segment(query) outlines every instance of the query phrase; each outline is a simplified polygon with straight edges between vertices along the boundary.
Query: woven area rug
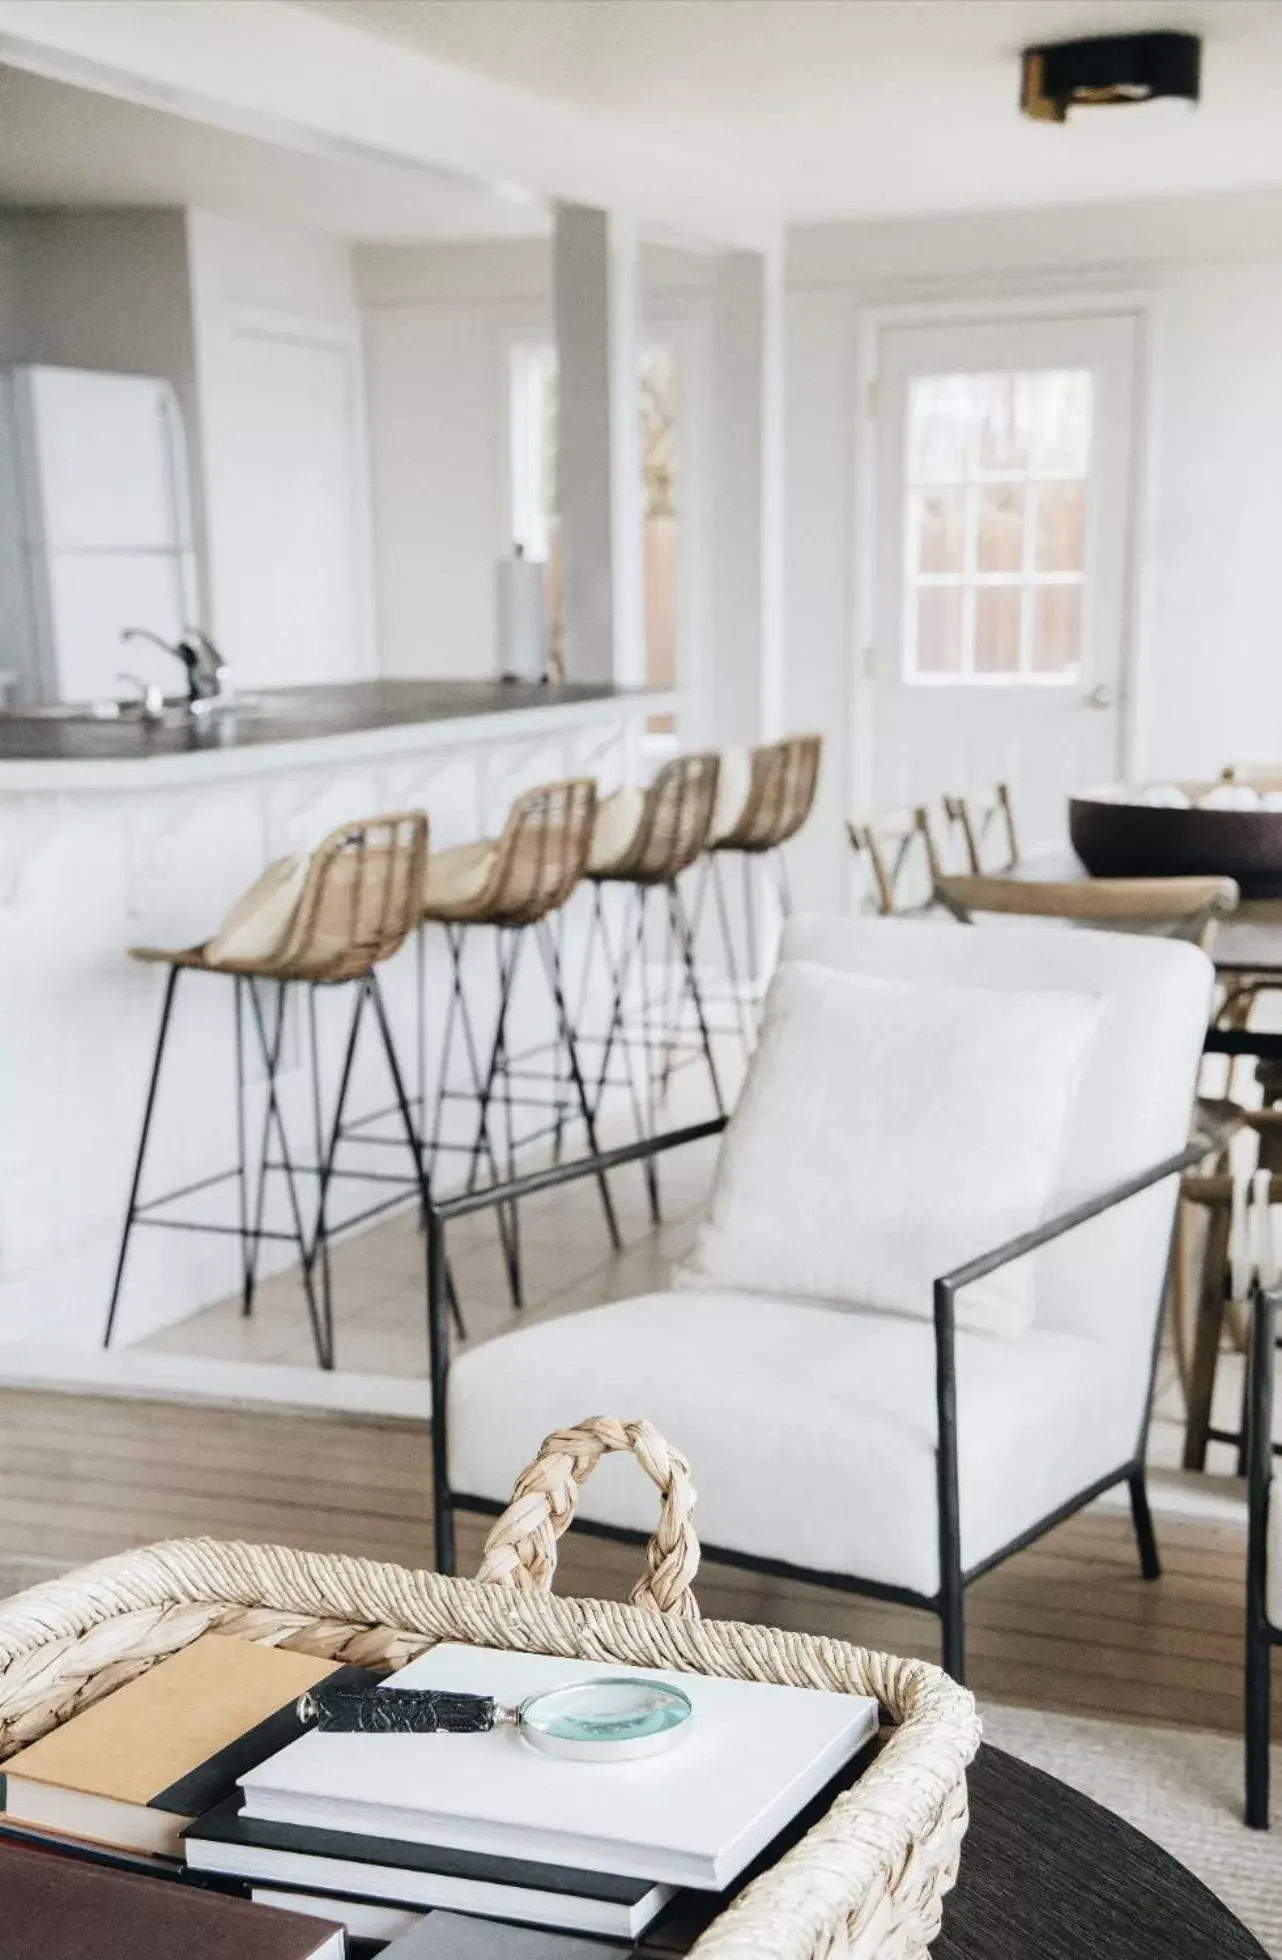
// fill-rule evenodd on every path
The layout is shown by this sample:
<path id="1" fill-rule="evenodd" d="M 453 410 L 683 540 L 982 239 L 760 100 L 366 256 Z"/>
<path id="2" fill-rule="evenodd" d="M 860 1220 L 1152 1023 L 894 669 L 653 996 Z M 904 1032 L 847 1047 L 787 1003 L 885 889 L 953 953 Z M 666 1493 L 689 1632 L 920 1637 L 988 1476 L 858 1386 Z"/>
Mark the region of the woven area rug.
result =
<path id="1" fill-rule="evenodd" d="M 1242 1822 L 1243 1752 L 1240 1738 L 1214 1733 L 1122 1724 L 999 1706 L 983 1707 L 985 1740 L 1076 1788 L 1145 1833 L 1203 1881 L 1253 1933 L 1275 1960 L 1282 1960 L 1282 1746 L 1272 1751 L 1272 1831 L 1249 1832 Z"/>

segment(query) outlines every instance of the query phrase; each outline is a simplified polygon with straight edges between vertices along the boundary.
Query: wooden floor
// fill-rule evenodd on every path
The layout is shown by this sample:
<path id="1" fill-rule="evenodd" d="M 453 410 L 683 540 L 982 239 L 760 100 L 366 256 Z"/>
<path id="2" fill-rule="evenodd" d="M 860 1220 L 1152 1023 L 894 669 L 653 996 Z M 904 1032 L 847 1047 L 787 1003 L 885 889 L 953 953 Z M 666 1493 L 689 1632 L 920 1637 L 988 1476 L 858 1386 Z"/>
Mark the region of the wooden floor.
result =
<path id="1" fill-rule="evenodd" d="M 341 1416 L 249 1411 L 33 1392 L 0 1391 L 0 1582 L 27 1584 L 69 1566 L 164 1537 L 204 1534 L 350 1552 L 413 1564 L 431 1563 L 428 1440 L 421 1427 Z M 1071 1521 L 978 1583 L 968 1595 L 970 1679 L 981 1699 L 1197 1728 L 1240 1730 L 1243 1540 L 1233 1527 L 1184 1523 L 1159 1526 L 1166 1573 L 1156 1585 L 1141 1582 L 1128 1520 L 1095 1513 Z M 707 1565 L 697 1589 L 705 1614 L 827 1633 L 903 1653 L 937 1654 L 935 1622 L 924 1614 Z M 572 1534 L 563 1547 L 561 1588 L 567 1592 L 624 1598 L 637 1571 L 637 1552 Z M 462 1520 L 459 1570 L 475 1570 L 485 1523 Z M 1282 1733 L 1282 1682 L 1278 1681 L 1278 1732 Z"/>

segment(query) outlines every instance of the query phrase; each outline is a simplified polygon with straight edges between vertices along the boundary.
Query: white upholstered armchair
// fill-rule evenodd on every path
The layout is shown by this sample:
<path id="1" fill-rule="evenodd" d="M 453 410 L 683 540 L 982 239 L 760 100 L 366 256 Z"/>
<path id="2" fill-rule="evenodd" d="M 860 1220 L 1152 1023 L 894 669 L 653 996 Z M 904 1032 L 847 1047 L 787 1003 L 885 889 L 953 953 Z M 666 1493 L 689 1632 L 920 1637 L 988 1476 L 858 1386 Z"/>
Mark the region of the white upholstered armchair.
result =
<path id="1" fill-rule="evenodd" d="M 1144 1486 L 1144 1447 L 1173 1216 L 1214 976 L 1205 954 L 1185 943 L 1040 926 L 965 932 L 951 922 L 797 920 L 787 930 L 760 1047 L 728 1130 L 697 1248 L 670 1290 L 531 1325 L 449 1358 L 443 1248 L 448 1218 L 498 1198 L 478 1193 L 437 1206 L 429 1237 L 438 1565 L 452 1569 L 454 1509 L 499 1510 L 536 1437 L 592 1412 L 646 1416 L 680 1442 L 700 1471 L 699 1525 L 707 1556 L 932 1609 L 942 1619 L 944 1664 L 963 1675 L 963 1586 L 1113 1484 L 1128 1483 L 1143 1573 L 1159 1572 Z M 584 1491 L 578 1515 L 588 1527 L 646 1535 L 645 1497 L 605 1468 Z M 517 1181 L 541 1189 L 594 1167 L 573 1165 Z M 621 1166 L 655 1144 L 606 1154 Z"/>

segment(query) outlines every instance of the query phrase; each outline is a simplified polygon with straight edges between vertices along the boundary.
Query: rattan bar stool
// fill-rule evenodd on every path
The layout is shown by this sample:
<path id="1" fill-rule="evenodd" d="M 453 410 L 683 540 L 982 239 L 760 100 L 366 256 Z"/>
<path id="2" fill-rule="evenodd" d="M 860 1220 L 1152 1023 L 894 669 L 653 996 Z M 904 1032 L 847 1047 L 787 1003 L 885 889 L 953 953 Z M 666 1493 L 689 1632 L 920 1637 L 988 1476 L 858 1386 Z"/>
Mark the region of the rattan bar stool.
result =
<path id="1" fill-rule="evenodd" d="M 371 1009 L 412 1163 L 421 1204 L 430 1199 L 419 1140 L 376 969 L 399 949 L 418 920 L 427 854 L 428 818 L 415 811 L 344 824 L 330 834 L 309 861 L 273 865 L 234 910 L 215 939 L 187 949 L 132 948 L 131 958 L 167 967 L 159 1027 L 104 1334 L 104 1347 L 112 1340 L 133 1230 L 140 1225 L 233 1235 L 241 1241 L 242 1313 L 252 1311 L 260 1247 L 271 1240 L 296 1246 L 317 1362 L 332 1368 L 334 1349 L 327 1204 L 361 1025 Z M 235 1017 L 237 1165 L 143 1203 L 140 1192 L 180 976 L 190 971 L 232 981 Z M 315 1164 L 299 1165 L 291 1151 L 278 1088 L 289 988 L 301 988 L 306 1002 Z M 316 1005 L 319 987 L 355 988 L 333 1119 L 327 1126 L 322 1111 Z M 176 1201 L 234 1179 L 238 1185 L 237 1225 L 153 1215 Z M 247 1150 L 246 1019 L 251 1026 L 264 1077 L 264 1109 L 256 1175 Z M 270 1173 L 282 1175 L 292 1229 L 271 1230 L 263 1223 L 267 1182 Z M 345 1229 L 405 1199 L 406 1179 L 344 1170 L 340 1175 L 398 1185 L 398 1193 L 343 1224 Z M 310 1231 L 298 1185 L 305 1171 L 317 1176 L 314 1217 Z M 286 888 L 295 874 L 299 890 L 295 900 Z"/>
<path id="2" fill-rule="evenodd" d="M 584 958 L 578 1019 L 582 1029 L 599 946 L 606 969 L 611 1004 L 595 1070 L 593 1104 L 598 1109 L 610 1080 L 610 1061 L 616 1050 L 624 1052 L 624 1075 L 638 1136 L 654 1135 L 657 1111 L 669 1085 L 674 1057 L 681 1040 L 687 1002 L 693 1011 L 696 1031 L 695 1050 L 704 1062 L 718 1116 L 726 1112 L 695 961 L 693 933 L 677 881 L 704 854 L 711 832 L 720 778 L 720 756 L 711 752 L 677 756 L 662 766 L 647 789 L 623 789 L 601 804 L 585 874 L 592 891 L 592 916 Z M 651 897 L 662 893 L 663 1001 L 656 1000 L 651 985 Z M 616 938 L 612 939 L 604 893 L 613 886 L 627 892 Z M 630 986 L 635 974 L 639 990 L 640 1026 L 635 1035 L 628 1025 Z M 658 1220 L 658 1190 L 652 1158 L 645 1166 L 652 1214 Z M 640 1090 L 631 1059 L 636 1048 L 642 1057 Z M 674 991 L 667 988 L 667 975 L 674 971 L 680 976 Z"/>
<path id="3" fill-rule="evenodd" d="M 693 914 L 696 941 L 711 888 L 721 940 L 721 949 L 741 1043 L 746 1053 L 755 1042 L 757 1000 L 762 990 L 752 979 L 758 949 L 756 877 L 771 872 L 780 913 L 786 919 L 792 912 L 791 890 L 783 848 L 803 827 L 813 810 L 824 740 L 820 734 L 800 734 L 750 750 L 744 773 L 735 767 L 735 752 L 727 751 L 722 760 L 723 794 L 701 870 Z M 740 859 L 745 957 L 741 969 L 722 868 L 733 855 Z M 741 774 L 746 774 L 746 787 L 738 794 Z M 745 1000 L 745 986 L 750 987 L 752 998 Z"/>
<path id="4" fill-rule="evenodd" d="M 501 836 L 433 854 L 427 860 L 419 911 L 420 924 L 443 927 L 450 960 L 450 982 L 427 1153 L 428 1166 L 434 1171 L 441 1150 L 460 1146 L 468 1156 L 467 1186 L 474 1189 L 483 1161 L 494 1179 L 501 1176 L 493 1120 L 496 1108 L 502 1111 L 504 1175 L 512 1177 L 516 1152 L 551 1134 L 560 1155 L 567 1112 L 583 1122 L 591 1152 L 597 1155 L 596 1108 L 583 1069 L 565 988 L 561 945 L 551 923 L 581 882 L 587 865 L 598 807 L 595 781 L 575 778 L 526 790 L 512 805 Z M 531 1095 L 528 1076 L 509 1044 L 509 1023 L 521 954 L 528 934 L 533 935 L 553 1008 L 555 1050 L 566 1066 L 551 1100 Z M 497 971 L 497 1007 L 487 1055 L 483 1058 L 466 984 L 464 957 L 468 935 L 480 927 L 494 930 Z M 519 1223 L 514 1205 L 500 1209 L 500 1230 L 513 1306 L 522 1305 Z M 471 1140 L 454 1147 L 442 1135 L 446 1103 L 461 1098 L 474 1102 L 477 1120 Z M 600 1172 L 597 1181 L 612 1246 L 620 1250 L 621 1239 L 607 1178 Z M 459 1036 L 470 1082 L 462 1091 L 452 1087 L 449 1073 Z M 518 1115 L 532 1106 L 550 1113 L 550 1122 L 518 1137 Z"/>

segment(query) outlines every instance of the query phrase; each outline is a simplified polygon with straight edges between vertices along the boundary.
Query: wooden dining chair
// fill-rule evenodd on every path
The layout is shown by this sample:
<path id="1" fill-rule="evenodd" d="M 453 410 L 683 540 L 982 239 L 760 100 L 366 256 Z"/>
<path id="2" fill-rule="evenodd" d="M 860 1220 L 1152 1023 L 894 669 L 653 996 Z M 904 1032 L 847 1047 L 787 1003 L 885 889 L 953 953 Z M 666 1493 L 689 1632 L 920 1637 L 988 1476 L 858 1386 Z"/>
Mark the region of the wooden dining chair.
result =
<path id="1" fill-rule="evenodd" d="M 866 867 L 873 908 L 880 916 L 913 915 L 932 910 L 943 869 L 930 811 L 926 805 L 904 807 L 848 820 L 847 830 L 851 845 Z"/>
<path id="2" fill-rule="evenodd" d="M 939 903 L 965 924 L 981 914 L 1031 918 L 1053 918 L 1080 925 L 1144 932 L 1188 940 L 1207 950 L 1218 920 L 1237 909 L 1239 890 L 1233 879 L 1213 877 L 1053 880 L 1042 881 L 992 875 L 941 875 L 934 886 Z"/>
<path id="3" fill-rule="evenodd" d="M 1010 789 L 1004 781 L 983 790 L 944 796 L 943 807 L 947 823 L 961 839 L 968 873 L 975 876 L 1013 870 L 1021 860 Z"/>

